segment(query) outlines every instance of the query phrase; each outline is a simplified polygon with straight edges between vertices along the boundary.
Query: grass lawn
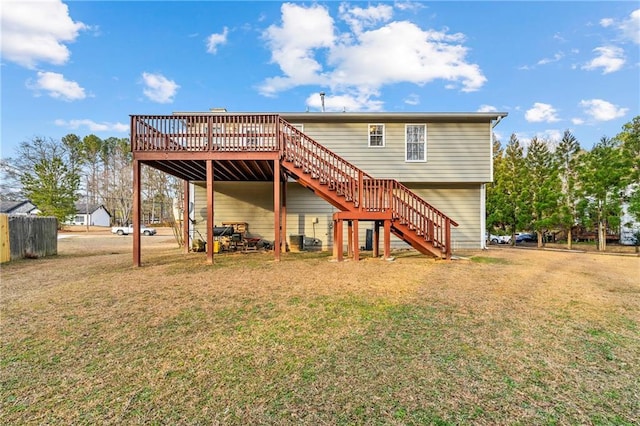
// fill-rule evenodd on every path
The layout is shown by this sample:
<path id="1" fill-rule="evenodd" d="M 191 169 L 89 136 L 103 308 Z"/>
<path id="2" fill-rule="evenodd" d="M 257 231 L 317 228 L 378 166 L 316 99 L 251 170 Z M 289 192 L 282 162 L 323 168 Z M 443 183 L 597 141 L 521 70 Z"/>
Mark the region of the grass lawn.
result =
<path id="1" fill-rule="evenodd" d="M 448 262 L 431 260 L 411 252 L 399 253 L 394 263 L 370 258 L 359 262 L 333 263 L 325 254 L 288 254 L 277 264 L 269 253 L 219 255 L 214 266 L 206 265 L 204 253 L 182 254 L 169 236 L 143 237 L 143 268 L 132 268 L 131 237 L 101 235 L 76 235 L 60 240 L 58 257 L 13 262 L 2 266 L 1 281 L 0 424 L 409 424 L 609 424 L 632 425 L 640 422 L 640 257 L 498 248 L 461 254 L 465 258 Z"/>

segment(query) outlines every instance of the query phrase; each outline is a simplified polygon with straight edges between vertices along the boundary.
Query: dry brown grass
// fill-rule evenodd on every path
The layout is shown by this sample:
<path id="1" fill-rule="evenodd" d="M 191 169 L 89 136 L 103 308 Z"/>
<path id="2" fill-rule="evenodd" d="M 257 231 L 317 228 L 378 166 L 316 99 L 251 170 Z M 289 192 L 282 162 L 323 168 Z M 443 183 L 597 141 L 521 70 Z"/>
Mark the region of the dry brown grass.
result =
<path id="1" fill-rule="evenodd" d="M 329 262 L 325 254 L 288 254 L 277 264 L 270 253 L 217 256 L 215 266 L 206 265 L 204 254 L 181 254 L 169 233 L 142 239 L 144 268 L 132 268 L 131 237 L 112 236 L 106 231 L 94 231 L 59 240 L 59 257 L 11 263 L 2 267 L 1 424 L 79 423 L 256 424 L 632 424 L 640 422 L 640 282 L 640 257 L 497 248 L 486 251 L 458 253 L 465 258 L 449 262 L 432 261 L 411 252 L 398 252 L 396 261 Z"/>

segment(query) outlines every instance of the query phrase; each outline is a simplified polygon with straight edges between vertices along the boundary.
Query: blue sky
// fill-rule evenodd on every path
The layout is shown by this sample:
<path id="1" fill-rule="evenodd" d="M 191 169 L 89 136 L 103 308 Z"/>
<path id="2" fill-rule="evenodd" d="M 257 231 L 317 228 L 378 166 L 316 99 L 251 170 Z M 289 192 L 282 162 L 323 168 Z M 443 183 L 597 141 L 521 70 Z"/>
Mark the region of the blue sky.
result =
<path id="1" fill-rule="evenodd" d="M 1 117 L 1 157 L 12 157 L 19 142 L 40 136 L 58 139 L 68 134 L 128 137 L 128 114 L 169 114 L 175 111 L 205 111 L 214 107 L 225 107 L 231 112 L 277 112 L 320 111 L 320 91 L 326 92 L 326 111 L 448 112 L 500 111 L 510 113 L 495 129 L 504 144 L 513 132 L 525 143 L 534 136 L 556 140 L 569 128 L 587 150 L 604 135 L 612 137 L 640 111 L 640 2 L 443 2 L 270 2 L 214 2 L 42 1 L 2 0 Z"/>

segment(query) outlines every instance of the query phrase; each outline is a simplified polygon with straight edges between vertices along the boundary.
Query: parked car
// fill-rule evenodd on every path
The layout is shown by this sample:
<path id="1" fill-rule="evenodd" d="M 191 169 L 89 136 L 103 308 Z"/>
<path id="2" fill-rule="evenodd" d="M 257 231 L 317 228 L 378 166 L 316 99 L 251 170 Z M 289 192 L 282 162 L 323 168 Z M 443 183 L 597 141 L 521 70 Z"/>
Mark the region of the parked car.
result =
<path id="1" fill-rule="evenodd" d="M 535 242 L 537 241 L 537 237 L 535 234 L 527 233 L 521 233 L 516 236 L 516 243 L 529 242 Z"/>
<path id="2" fill-rule="evenodd" d="M 506 244 L 510 243 L 511 239 L 511 236 L 507 235 L 502 236 L 490 234 L 486 234 L 487 241 L 492 244 Z"/>
<path id="3" fill-rule="evenodd" d="M 128 226 L 114 227 L 111 228 L 111 232 L 118 235 L 126 235 L 134 233 L 133 225 Z M 147 236 L 155 235 L 157 232 L 155 228 L 148 227 L 144 225 L 140 225 L 140 234 Z"/>

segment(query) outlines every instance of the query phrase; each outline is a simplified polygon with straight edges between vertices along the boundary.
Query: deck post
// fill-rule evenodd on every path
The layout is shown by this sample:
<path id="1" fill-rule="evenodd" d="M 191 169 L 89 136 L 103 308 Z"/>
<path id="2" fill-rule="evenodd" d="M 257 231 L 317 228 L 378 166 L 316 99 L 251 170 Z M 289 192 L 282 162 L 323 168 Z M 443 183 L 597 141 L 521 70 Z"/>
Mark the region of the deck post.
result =
<path id="1" fill-rule="evenodd" d="M 363 171 L 359 169 L 358 176 L 358 210 L 361 211 L 363 210 Z"/>
<path id="2" fill-rule="evenodd" d="M 343 220 L 339 219 L 338 218 L 336 225 L 337 233 L 336 237 L 336 241 L 334 241 L 334 244 L 337 244 L 337 261 L 341 263 L 344 259 L 343 233 Z"/>
<path id="3" fill-rule="evenodd" d="M 214 248 L 214 171 L 213 160 L 206 160 L 207 186 L 207 240 L 206 244 L 207 256 L 207 264 L 213 264 Z"/>
<path id="4" fill-rule="evenodd" d="M 281 249 L 281 253 L 286 253 L 287 249 L 287 223 L 286 219 L 287 201 L 287 180 L 286 176 L 283 176 L 282 189 L 282 207 L 281 211 L 282 223 L 282 229 L 283 241 Z"/>
<path id="5" fill-rule="evenodd" d="M 353 255 L 353 221 L 348 219 L 347 224 L 347 239 L 348 237 L 347 246 L 347 256 L 350 257 Z"/>
<path id="6" fill-rule="evenodd" d="M 190 249 L 190 223 L 189 200 L 190 196 L 189 187 L 189 181 L 184 179 L 183 184 L 183 211 L 182 224 L 183 222 L 182 230 L 183 236 L 182 234 L 184 245 L 183 250 L 185 254 L 188 254 Z"/>
<path id="7" fill-rule="evenodd" d="M 451 259 L 452 252 L 451 241 L 451 220 L 448 216 L 445 221 L 445 229 L 446 235 L 445 239 L 446 243 L 446 251 L 445 255 L 447 260 Z"/>
<path id="8" fill-rule="evenodd" d="M 355 261 L 359 261 L 359 226 L 358 221 L 357 219 L 353 221 L 353 244 L 352 242 L 353 250 L 353 260 Z"/>
<path id="9" fill-rule="evenodd" d="M 139 267 L 141 266 L 141 240 L 140 229 L 141 207 L 141 165 L 140 161 L 134 159 L 133 162 L 133 229 L 133 262 L 134 266 Z"/>
<path id="10" fill-rule="evenodd" d="M 374 222 L 373 243 L 373 257 L 375 258 L 379 257 L 379 248 L 380 226 L 380 221 L 376 221 Z"/>
<path id="11" fill-rule="evenodd" d="M 385 259 L 389 259 L 391 250 L 390 249 L 390 235 L 391 221 L 389 220 L 385 220 L 384 223 L 384 251 L 383 255 Z"/>
<path id="12" fill-rule="evenodd" d="M 332 249 L 332 255 L 333 259 L 337 259 L 337 246 L 338 248 L 337 239 L 337 221 L 334 217 L 332 227 L 332 236 L 333 240 Z"/>
<path id="13" fill-rule="evenodd" d="M 274 231 L 275 235 L 274 248 L 274 261 L 280 261 L 280 256 L 282 248 L 281 243 L 282 245 L 281 237 L 282 233 L 281 224 L 281 199 L 280 195 L 282 190 L 281 185 L 281 179 L 280 158 L 274 160 Z"/>

